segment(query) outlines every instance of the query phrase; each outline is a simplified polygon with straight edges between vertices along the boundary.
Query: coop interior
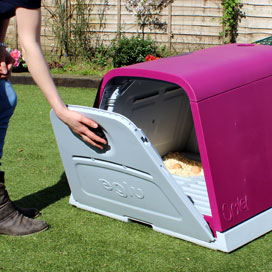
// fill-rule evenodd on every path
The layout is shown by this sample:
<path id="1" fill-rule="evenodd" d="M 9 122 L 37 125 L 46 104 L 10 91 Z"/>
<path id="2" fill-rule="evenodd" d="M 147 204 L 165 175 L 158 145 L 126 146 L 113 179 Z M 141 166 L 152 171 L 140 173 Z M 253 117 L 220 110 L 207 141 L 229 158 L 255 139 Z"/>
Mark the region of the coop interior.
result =
<path id="1" fill-rule="evenodd" d="M 121 77 L 117 77 L 109 81 L 105 88 L 101 102 L 100 107 L 102 109 L 115 112 L 125 116 L 133 122 L 137 127 L 142 129 L 162 158 L 167 169 L 173 176 L 177 183 L 199 211 L 203 215 L 211 216 L 211 212 L 205 179 L 193 120 L 189 99 L 185 91 L 178 85 L 168 82 L 157 80 L 143 78 Z"/>

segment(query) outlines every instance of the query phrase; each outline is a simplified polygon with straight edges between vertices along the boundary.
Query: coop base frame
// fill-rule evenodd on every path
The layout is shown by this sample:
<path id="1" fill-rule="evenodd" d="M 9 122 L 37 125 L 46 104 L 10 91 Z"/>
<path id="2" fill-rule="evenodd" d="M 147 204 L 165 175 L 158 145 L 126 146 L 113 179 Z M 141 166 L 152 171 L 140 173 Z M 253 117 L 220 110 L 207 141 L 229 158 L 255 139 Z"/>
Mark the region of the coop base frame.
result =
<path id="1" fill-rule="evenodd" d="M 174 232 L 152 225 L 151 226 L 153 230 L 170 236 L 174 237 L 197 244 L 211 249 L 226 252 L 231 252 L 265 234 L 272 230 L 272 208 L 271 208 L 263 212 L 224 232 L 216 232 L 216 236 L 215 240 L 211 242 L 207 242 Z M 70 204 L 78 208 L 106 216 L 120 221 L 127 222 L 138 222 L 134 218 L 130 218 L 126 216 L 121 216 L 108 212 L 104 210 L 100 210 L 80 203 L 75 200 L 71 193 L 70 200 Z"/>

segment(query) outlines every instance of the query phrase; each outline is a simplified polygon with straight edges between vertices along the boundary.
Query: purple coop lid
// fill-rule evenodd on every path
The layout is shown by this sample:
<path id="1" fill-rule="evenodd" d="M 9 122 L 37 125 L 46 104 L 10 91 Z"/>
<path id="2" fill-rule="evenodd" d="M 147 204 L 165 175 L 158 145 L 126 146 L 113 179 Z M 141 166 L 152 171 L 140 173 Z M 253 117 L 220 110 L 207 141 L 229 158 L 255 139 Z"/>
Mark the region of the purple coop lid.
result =
<path id="1" fill-rule="evenodd" d="M 102 95 L 104 88 L 108 81 L 115 77 L 119 77 L 123 76 L 128 77 L 138 77 L 156 79 L 174 83 L 182 87 L 186 92 L 191 101 L 200 101 L 207 98 L 246 84 L 267 76 L 271 75 L 271 62 L 266 60 L 272 59 L 272 51 L 270 46 L 257 45 L 253 44 L 230 44 L 197 51 L 177 56 L 160 59 L 141 63 L 125 67 L 114 69 L 105 75 L 100 91 L 100 100 Z"/>

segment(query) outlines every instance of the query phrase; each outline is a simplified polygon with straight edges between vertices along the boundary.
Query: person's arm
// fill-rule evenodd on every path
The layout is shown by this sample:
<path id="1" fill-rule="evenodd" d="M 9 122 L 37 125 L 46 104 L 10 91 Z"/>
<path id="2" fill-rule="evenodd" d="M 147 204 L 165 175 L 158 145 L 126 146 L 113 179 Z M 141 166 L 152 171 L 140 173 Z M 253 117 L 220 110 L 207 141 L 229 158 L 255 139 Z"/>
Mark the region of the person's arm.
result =
<path id="1" fill-rule="evenodd" d="M 6 49 L 3 45 L 3 44 L 5 40 L 6 33 L 9 22 L 9 19 L 0 19 L 0 44 L 1 42 L 0 49 L 0 79 L 3 78 L 8 78 L 10 75 L 12 69 L 12 65 L 14 61 L 10 55 L 6 50 Z"/>
<path id="2" fill-rule="evenodd" d="M 29 70 L 33 78 L 42 91 L 45 96 L 58 117 L 64 122 L 77 134 L 86 142 L 97 147 L 103 149 L 102 144 L 106 144 L 105 140 L 99 137 L 89 130 L 86 126 L 95 128 L 98 126 L 96 122 L 78 113 L 68 109 L 62 100 L 58 92 L 51 76 L 41 48 L 40 41 L 41 17 L 41 13 L 40 9 L 30 10 L 32 9 L 18 8 L 17 7 L 16 12 L 17 25 L 20 43 L 22 48 L 23 55 Z"/>

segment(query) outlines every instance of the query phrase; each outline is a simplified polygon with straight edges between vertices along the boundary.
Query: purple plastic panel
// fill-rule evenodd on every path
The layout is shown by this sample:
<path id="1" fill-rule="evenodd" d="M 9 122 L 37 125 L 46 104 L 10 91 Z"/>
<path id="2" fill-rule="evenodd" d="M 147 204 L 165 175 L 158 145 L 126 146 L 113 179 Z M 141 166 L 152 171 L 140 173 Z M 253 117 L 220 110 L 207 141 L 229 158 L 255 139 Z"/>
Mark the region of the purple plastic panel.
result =
<path id="1" fill-rule="evenodd" d="M 270 75 L 271 73 L 271 67 L 272 49 L 270 46 L 256 45 L 249 44 L 249 45 L 230 44 L 206 49 L 178 56 L 161 59 L 137 64 L 112 70 L 105 75 L 100 92 L 100 102 L 104 88 L 108 81 L 113 78 L 119 76 L 123 76 L 142 77 L 156 79 L 171 82 L 180 86 L 186 91 L 188 96 L 191 101 L 199 101 L 237 87 Z"/>
<path id="2" fill-rule="evenodd" d="M 189 97 L 207 186 L 212 214 L 212 218 L 207 218 L 213 231 L 224 231 L 272 206 L 272 159 L 271 155 L 272 145 L 272 123 L 271 119 L 272 97 L 272 81 L 271 77 L 272 71 L 272 47 L 259 45 L 241 45 L 233 44 L 211 48 L 180 56 L 152 61 L 112 70 L 104 77 L 99 95 L 100 102 L 106 84 L 115 77 L 138 77 L 156 79 L 173 83 L 182 87 Z"/>
<path id="3" fill-rule="evenodd" d="M 203 101 L 197 104 L 198 114 L 201 123 L 197 130 L 200 151 L 205 172 L 206 181 L 213 218 L 213 223 L 216 230 L 223 231 L 271 207 L 272 207 L 272 156 L 271 152 L 272 148 L 272 93 L 271 89 L 272 83 L 272 77 L 266 78 Z"/>

